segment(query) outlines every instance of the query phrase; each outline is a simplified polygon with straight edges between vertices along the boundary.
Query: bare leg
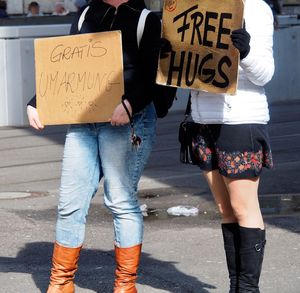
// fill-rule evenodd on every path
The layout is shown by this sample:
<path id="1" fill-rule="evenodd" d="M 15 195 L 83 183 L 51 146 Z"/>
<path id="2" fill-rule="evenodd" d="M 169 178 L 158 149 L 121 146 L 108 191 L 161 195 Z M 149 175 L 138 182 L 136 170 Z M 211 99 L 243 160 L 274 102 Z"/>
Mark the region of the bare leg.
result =
<path id="1" fill-rule="evenodd" d="M 217 170 L 203 173 L 213 194 L 215 201 L 222 216 L 222 232 L 223 236 L 226 259 L 230 282 L 230 293 L 235 293 L 238 287 L 238 276 L 239 260 L 238 256 L 239 242 L 239 227 L 235 216 L 233 210 L 231 206 L 229 194 L 223 179 Z"/>
<path id="2" fill-rule="evenodd" d="M 217 170 L 207 172 L 203 172 L 204 176 L 207 181 L 211 191 L 214 197 L 214 199 L 221 214 L 222 218 L 222 223 L 235 223 L 237 222 L 237 218 L 236 218 L 232 208 L 231 205 L 229 194 L 223 179 L 223 175 L 222 177 Z"/>
<path id="3" fill-rule="evenodd" d="M 239 293 L 254 292 L 259 293 L 259 280 L 261 272 L 264 253 L 265 241 L 265 233 L 263 220 L 259 206 L 258 195 L 259 178 L 249 179 L 231 179 L 223 177 L 226 186 L 230 196 L 231 205 L 239 224 L 239 244 L 238 253 L 236 257 L 238 260 L 238 272 L 237 270 L 238 280 L 237 285 Z"/>
<path id="4" fill-rule="evenodd" d="M 227 188 L 230 198 L 231 206 L 238 223 L 241 226 L 249 228 L 257 228 L 264 229 L 264 225 L 262 215 L 260 209 L 258 198 L 258 193 L 259 177 L 251 179 L 232 179 L 223 177 L 224 182 Z"/>

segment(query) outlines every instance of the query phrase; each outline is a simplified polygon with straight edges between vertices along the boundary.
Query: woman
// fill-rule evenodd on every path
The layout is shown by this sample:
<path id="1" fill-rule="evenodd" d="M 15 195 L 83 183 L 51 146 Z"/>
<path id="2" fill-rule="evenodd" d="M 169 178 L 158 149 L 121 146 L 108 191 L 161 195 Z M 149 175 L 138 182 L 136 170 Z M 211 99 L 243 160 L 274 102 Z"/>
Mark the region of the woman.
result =
<path id="1" fill-rule="evenodd" d="M 139 0 L 93 0 L 88 7 L 84 7 L 79 11 L 78 16 L 71 27 L 71 34 L 121 30 L 122 37 L 125 89 L 125 93 L 120 104 L 116 108 L 111 117 L 110 122 L 75 125 L 71 125 L 67 134 L 64 153 L 56 232 L 56 242 L 54 248 L 50 284 L 47 293 L 70 293 L 75 291 L 73 281 L 80 252 L 84 239 L 86 217 L 88 212 L 90 201 L 97 191 L 100 179 L 104 176 L 104 202 L 113 215 L 115 235 L 116 277 L 114 287 L 114 293 L 130 293 L 137 292 L 135 284 L 141 251 L 143 232 L 143 220 L 137 198 L 137 185 L 154 141 L 156 116 L 155 110 L 152 102 L 152 93 L 155 80 L 160 38 L 160 21 L 153 12 L 148 15 L 139 48 L 137 44 L 137 26 L 141 12 L 145 7 L 144 2 Z M 39 121 L 34 99 L 29 103 L 27 111 L 30 123 L 35 129 L 42 129 L 43 125 Z M 141 139 L 141 144 L 136 151 L 132 149 L 131 136 L 131 130 L 129 118 L 132 114 L 135 132 Z"/>
<path id="2" fill-rule="evenodd" d="M 263 167 L 272 168 L 272 159 L 267 128 L 269 117 L 268 104 L 263 86 L 270 81 L 274 72 L 274 64 L 272 47 L 273 43 L 273 18 L 271 10 L 263 0 L 246 0 L 244 14 L 245 28 L 233 31 L 231 36 L 233 44 L 240 52 L 240 63 L 237 94 L 233 96 L 222 94 L 212 94 L 200 91 L 192 91 L 192 117 L 195 122 L 199 123 L 197 136 L 194 141 L 194 152 L 199 161 L 199 165 L 207 181 L 222 216 L 222 228 L 225 250 L 230 281 L 230 293 L 237 292 L 259 292 L 259 280 L 263 258 L 265 242 L 265 229 L 258 199 L 258 190 L 260 175 Z"/>
<path id="3" fill-rule="evenodd" d="M 69 12 L 65 7 L 64 2 L 56 2 L 54 8 L 54 12 L 51 14 L 54 16 L 64 16 L 69 14 Z"/>
<path id="4" fill-rule="evenodd" d="M 38 2 L 34 1 L 32 2 L 30 2 L 28 6 L 28 12 L 27 17 L 30 17 L 43 16 L 43 14 L 40 10 L 40 4 L 39 6 Z"/>

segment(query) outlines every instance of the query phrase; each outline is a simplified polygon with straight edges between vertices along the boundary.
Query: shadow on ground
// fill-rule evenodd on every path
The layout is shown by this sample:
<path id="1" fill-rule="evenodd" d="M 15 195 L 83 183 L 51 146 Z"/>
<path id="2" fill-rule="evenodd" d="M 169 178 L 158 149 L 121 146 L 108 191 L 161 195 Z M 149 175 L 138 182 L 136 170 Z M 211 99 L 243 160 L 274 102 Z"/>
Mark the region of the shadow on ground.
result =
<path id="1" fill-rule="evenodd" d="M 188 293 L 191 292 L 203 293 L 210 292 L 206 289 L 215 289 L 215 286 L 202 282 L 193 276 L 189 276 L 175 267 L 176 263 L 163 261 L 152 258 L 150 254 L 143 253 L 139 273 L 138 283 L 144 285 L 154 288 L 164 290 L 175 293 L 184 292 Z M 16 258 L 0 257 L 0 273 L 6 273 L 10 272 L 17 273 L 23 273 L 30 274 L 40 292 L 46 292 L 47 288 L 53 244 L 48 242 L 36 242 L 34 243 L 29 243 L 21 250 L 20 250 Z M 102 293 L 112 292 L 112 287 L 114 276 L 114 251 L 104 251 L 89 249 L 83 249 L 80 258 L 78 271 L 76 275 L 75 283 L 78 287 L 91 290 L 95 292 Z"/>

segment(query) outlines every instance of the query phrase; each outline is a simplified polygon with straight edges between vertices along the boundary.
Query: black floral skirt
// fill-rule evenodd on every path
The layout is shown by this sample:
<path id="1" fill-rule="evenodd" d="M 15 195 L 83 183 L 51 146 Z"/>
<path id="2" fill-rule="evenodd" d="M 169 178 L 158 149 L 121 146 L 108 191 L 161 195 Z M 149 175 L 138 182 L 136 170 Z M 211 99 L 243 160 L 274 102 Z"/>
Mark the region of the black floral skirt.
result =
<path id="1" fill-rule="evenodd" d="M 273 164 L 272 155 L 269 140 L 268 129 L 268 125 L 262 124 L 241 124 L 237 125 L 217 124 L 198 124 L 198 128 L 193 140 L 193 151 L 197 159 L 199 167 L 204 171 L 218 170 L 221 175 L 232 178 L 253 178 L 259 176 L 263 167 L 272 168 Z"/>

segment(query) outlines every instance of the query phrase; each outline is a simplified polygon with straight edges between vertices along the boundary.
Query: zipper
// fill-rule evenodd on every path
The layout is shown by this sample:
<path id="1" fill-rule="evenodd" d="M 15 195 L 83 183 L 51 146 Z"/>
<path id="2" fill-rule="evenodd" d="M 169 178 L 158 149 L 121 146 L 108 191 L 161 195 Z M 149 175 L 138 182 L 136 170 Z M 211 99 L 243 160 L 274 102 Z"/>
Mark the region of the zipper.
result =
<path id="1" fill-rule="evenodd" d="M 128 7 L 129 8 L 134 11 L 140 11 L 138 10 L 134 8 L 133 8 L 127 4 L 126 3 L 122 3 L 118 8 L 117 7 L 114 13 L 114 16 L 112 22 L 110 26 L 110 31 L 112 28 L 112 27 L 114 24 L 118 11 L 119 7 L 124 6 Z M 107 14 L 106 12 L 105 16 Z M 113 8 L 112 6 L 111 8 Z"/>
<path id="2" fill-rule="evenodd" d="M 114 16 L 111 23 L 110 28 L 111 31 L 112 29 L 112 27 L 114 23 L 118 12 L 118 8 L 117 7 L 114 13 Z"/>
<path id="3" fill-rule="evenodd" d="M 110 10 L 114 8 L 113 7 L 109 7 L 103 17 L 101 23 L 101 25 L 103 21 L 107 15 Z"/>

